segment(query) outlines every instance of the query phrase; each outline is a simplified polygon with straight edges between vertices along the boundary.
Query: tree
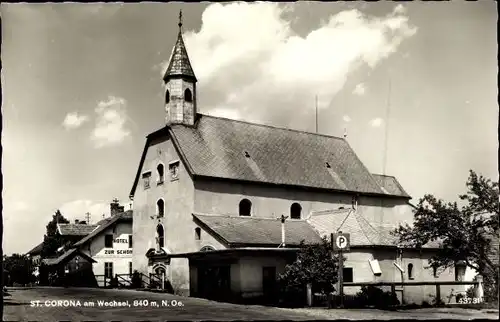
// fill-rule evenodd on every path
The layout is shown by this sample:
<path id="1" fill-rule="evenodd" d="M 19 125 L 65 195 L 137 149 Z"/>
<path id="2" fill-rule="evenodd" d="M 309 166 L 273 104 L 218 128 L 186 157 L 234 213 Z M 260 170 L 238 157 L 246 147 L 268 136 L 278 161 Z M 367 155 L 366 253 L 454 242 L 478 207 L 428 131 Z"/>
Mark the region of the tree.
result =
<path id="1" fill-rule="evenodd" d="M 4 268 L 9 274 L 9 278 L 11 283 L 28 284 L 34 282 L 35 278 L 34 274 L 34 268 L 30 259 L 26 255 L 14 254 L 11 256 L 6 256 L 4 259 Z"/>
<path id="2" fill-rule="evenodd" d="M 466 203 L 460 208 L 456 202 L 446 202 L 429 194 L 425 195 L 419 202 L 416 211 L 413 226 L 401 225 L 394 231 L 402 244 L 414 247 L 419 247 L 433 241 L 440 243 L 440 248 L 430 261 L 431 266 L 438 268 L 452 267 L 458 261 L 463 261 L 469 267 L 475 270 L 484 277 L 485 285 L 485 293 L 495 299 L 498 294 L 498 281 L 499 269 L 498 262 L 493 262 L 491 254 L 497 251 L 494 247 L 498 247 L 499 219 L 499 187 L 497 183 L 478 175 L 471 169 L 466 185 L 468 190 L 466 194 L 458 197 Z"/>
<path id="3" fill-rule="evenodd" d="M 46 235 L 44 236 L 44 240 L 42 249 L 41 253 L 41 257 L 44 258 L 55 256 L 58 248 L 64 244 L 64 239 L 60 235 L 57 230 L 57 223 L 65 224 L 70 222 L 63 216 L 58 209 L 53 216 L 52 220 L 47 224 L 46 229 Z"/>
<path id="4" fill-rule="evenodd" d="M 332 256 L 330 243 L 325 237 L 320 244 L 305 245 L 302 241 L 296 260 L 292 264 L 285 266 L 285 272 L 279 276 L 279 281 L 283 294 L 287 300 L 294 299 L 298 299 L 302 302 L 305 297 L 305 289 L 307 284 L 311 283 L 315 289 L 322 290 L 328 294 L 334 290 L 334 285 L 337 281 L 338 265 L 338 256 Z"/>

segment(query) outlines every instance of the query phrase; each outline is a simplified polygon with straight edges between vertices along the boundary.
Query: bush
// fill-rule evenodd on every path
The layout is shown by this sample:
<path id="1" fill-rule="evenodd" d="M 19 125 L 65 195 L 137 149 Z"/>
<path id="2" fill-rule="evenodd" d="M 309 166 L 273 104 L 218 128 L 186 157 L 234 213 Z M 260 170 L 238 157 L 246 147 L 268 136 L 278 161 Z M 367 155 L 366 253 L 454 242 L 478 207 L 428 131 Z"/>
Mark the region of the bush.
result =
<path id="1" fill-rule="evenodd" d="M 357 306 L 365 307 L 386 308 L 400 304 L 398 299 L 396 295 L 389 291 L 385 292 L 381 289 L 377 287 L 371 286 L 363 286 L 360 292 L 357 293 L 353 300 L 353 304 Z"/>
<path id="2" fill-rule="evenodd" d="M 65 276 L 65 282 L 67 286 L 82 287 L 97 287 L 98 285 L 97 281 L 93 272 L 91 269 L 83 269 L 78 271 L 70 273 Z"/>
<path id="3" fill-rule="evenodd" d="M 291 285 L 286 282 L 288 281 L 279 281 L 279 295 L 280 293 L 279 300 L 280 306 L 291 307 L 303 307 L 306 303 L 306 293 L 305 286 L 297 285 Z"/>

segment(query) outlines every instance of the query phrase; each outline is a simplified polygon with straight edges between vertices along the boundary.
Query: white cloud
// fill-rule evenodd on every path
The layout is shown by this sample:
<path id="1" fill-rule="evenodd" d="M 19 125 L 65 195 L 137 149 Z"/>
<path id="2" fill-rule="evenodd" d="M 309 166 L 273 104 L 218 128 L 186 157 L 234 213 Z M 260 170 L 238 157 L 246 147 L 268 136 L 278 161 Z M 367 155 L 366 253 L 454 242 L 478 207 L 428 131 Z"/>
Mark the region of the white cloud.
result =
<path id="1" fill-rule="evenodd" d="M 91 135 L 91 139 L 95 142 L 95 147 L 99 148 L 120 143 L 131 133 L 125 127 L 127 118 L 126 109 L 126 100 L 122 98 L 109 95 L 108 100 L 99 102 L 97 107 L 95 110 L 97 117 L 96 126 Z"/>
<path id="2" fill-rule="evenodd" d="M 64 120 L 62 125 L 68 130 L 76 129 L 77 128 L 81 126 L 84 122 L 88 121 L 88 116 L 84 115 L 79 115 L 78 112 L 72 112 L 67 114 Z"/>
<path id="3" fill-rule="evenodd" d="M 332 16 L 322 26 L 303 37 L 296 34 L 290 29 L 290 21 L 285 20 L 285 7 L 270 2 L 260 3 L 235 2 L 227 4 L 214 3 L 207 7 L 202 16 L 202 28 L 197 32 L 187 32 L 184 36 L 190 59 L 199 82 L 199 89 L 203 94 L 203 101 L 199 105 L 201 112 L 207 112 L 220 106 L 236 110 L 247 120 L 249 113 L 268 120 L 288 118 L 304 124 L 304 115 L 314 113 L 314 96 L 319 95 L 319 108 L 327 108 L 335 94 L 344 86 L 347 76 L 364 64 L 372 68 L 397 50 L 401 42 L 416 33 L 416 28 L 410 25 L 400 6 L 393 12 L 383 17 L 366 16 L 357 10 L 344 11 Z M 163 62 L 163 72 L 169 62 Z M 311 125 L 315 124 L 312 117 Z"/>
<path id="4" fill-rule="evenodd" d="M 364 83 L 361 83 L 357 84 L 353 91 L 353 94 L 361 96 L 365 94 L 366 90 L 366 85 L 365 87 Z"/>
<path id="5" fill-rule="evenodd" d="M 73 200 L 75 201 L 68 202 L 62 205 L 59 209 L 66 219 L 70 220 L 72 222 L 76 219 L 83 220 L 87 220 L 86 215 L 85 215 L 88 211 L 91 215 L 90 220 L 91 223 L 95 223 L 103 218 L 103 213 L 106 217 L 110 217 L 110 205 L 106 203 L 99 202 L 95 202 L 90 200 Z"/>
<path id="6" fill-rule="evenodd" d="M 351 119 L 348 115 L 344 115 L 343 117 L 343 121 L 347 123 L 351 121 Z"/>
<path id="7" fill-rule="evenodd" d="M 370 121 L 370 125 L 373 127 L 380 127 L 383 123 L 383 119 L 381 118 L 375 118 Z"/>

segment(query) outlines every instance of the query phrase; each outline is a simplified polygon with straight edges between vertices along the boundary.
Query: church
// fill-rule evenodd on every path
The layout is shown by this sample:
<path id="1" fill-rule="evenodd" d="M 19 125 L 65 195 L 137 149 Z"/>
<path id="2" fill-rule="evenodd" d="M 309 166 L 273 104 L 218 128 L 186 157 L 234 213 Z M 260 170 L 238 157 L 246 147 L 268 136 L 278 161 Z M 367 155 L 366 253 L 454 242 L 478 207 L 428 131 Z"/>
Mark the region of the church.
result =
<path id="1" fill-rule="evenodd" d="M 323 237 L 339 231 L 350 234 L 350 251 L 346 253 L 344 276 L 346 282 L 371 282 L 455 280 L 455 271 L 438 272 L 427 264 L 436 245 L 427 245 L 419 250 L 398 248 L 391 232 L 399 223 L 412 223 L 414 211 L 408 195 L 395 177 L 370 173 L 345 139 L 331 136 L 217 117 L 198 113 L 197 82 L 182 35 L 182 22 L 164 78 L 165 126 L 148 135 L 130 194 L 133 206 L 133 268 L 144 274 L 163 274 L 177 294 L 222 300 L 271 296 L 278 276 L 294 258 L 301 242 L 316 243 Z M 420 302 L 429 298 L 435 289 L 431 287 L 406 287 L 404 294 L 406 301 Z M 345 294 L 355 294 L 360 288 L 346 287 Z M 403 296 L 403 288 L 396 290 Z"/>

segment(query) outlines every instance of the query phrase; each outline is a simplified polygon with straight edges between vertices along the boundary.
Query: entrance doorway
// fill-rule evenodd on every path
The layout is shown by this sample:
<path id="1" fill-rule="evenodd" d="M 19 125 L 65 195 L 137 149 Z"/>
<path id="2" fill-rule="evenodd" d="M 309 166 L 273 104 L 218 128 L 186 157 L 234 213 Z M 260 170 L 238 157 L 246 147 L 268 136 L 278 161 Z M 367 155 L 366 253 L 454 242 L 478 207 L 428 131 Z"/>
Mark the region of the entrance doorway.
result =
<path id="1" fill-rule="evenodd" d="M 263 267 L 262 272 L 263 276 L 262 281 L 262 285 L 263 289 L 264 299 L 266 303 L 273 303 L 276 299 L 276 289 L 277 285 L 276 280 L 276 267 Z"/>
<path id="2" fill-rule="evenodd" d="M 231 294 L 230 283 L 230 266 L 203 266 L 199 265 L 198 268 L 198 296 L 208 299 L 215 300 L 226 300 L 230 299 Z"/>

